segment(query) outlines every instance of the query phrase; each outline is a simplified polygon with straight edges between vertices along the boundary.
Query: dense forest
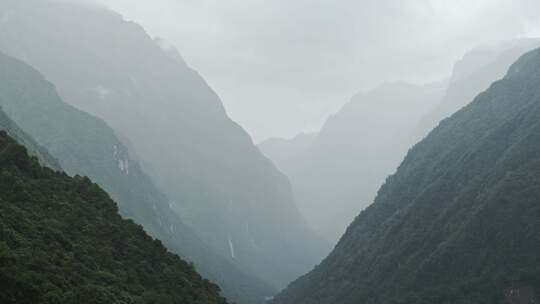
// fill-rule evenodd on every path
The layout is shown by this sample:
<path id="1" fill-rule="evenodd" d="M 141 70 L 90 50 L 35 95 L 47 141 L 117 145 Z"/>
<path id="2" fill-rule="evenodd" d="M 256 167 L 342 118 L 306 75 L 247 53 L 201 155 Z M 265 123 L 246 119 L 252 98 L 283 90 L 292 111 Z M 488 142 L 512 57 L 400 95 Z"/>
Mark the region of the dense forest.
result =
<path id="1" fill-rule="evenodd" d="M 160 241 L 153 239 L 146 234 L 141 226 L 120 217 L 116 205 L 105 192 L 87 178 L 77 176 L 73 178 L 40 165 L 36 158 L 29 157 L 26 149 L 9 137 L 5 131 L 0 131 L 0 287 L 0 303 L 7 303 L 174 303 L 226 303 L 219 295 L 219 288 L 200 277 L 191 265 L 167 251 Z"/>
<path id="2" fill-rule="evenodd" d="M 535 50 L 521 57 L 510 69 L 506 76 L 477 97 L 473 102 L 449 118 L 444 120 L 422 141 L 413 147 L 395 174 L 388 178 L 372 205 L 360 214 L 350 226 L 332 253 L 314 270 L 293 283 L 275 299 L 276 304 L 338 303 L 342 304 L 363 303 L 537 303 L 540 292 L 540 207 L 538 203 L 540 190 L 540 50 Z"/>
<path id="3" fill-rule="evenodd" d="M 234 260 L 228 259 L 217 254 L 207 245 L 188 227 L 181 220 L 171 207 L 171 200 L 157 188 L 150 177 L 143 171 L 137 160 L 132 157 L 129 150 L 105 122 L 66 103 L 59 97 L 55 87 L 36 70 L 21 61 L 0 53 L 0 105 L 9 116 L 0 120 L 5 125 L 12 125 L 10 133 L 23 134 L 17 138 L 25 138 L 24 143 L 29 149 L 47 157 L 39 157 L 46 161 L 52 158 L 57 159 L 61 168 L 71 175 L 87 176 L 102 187 L 118 204 L 120 214 L 141 224 L 150 235 L 161 240 L 168 249 L 194 264 L 199 272 L 207 278 L 219 284 L 228 299 L 242 303 L 247 302 L 261 302 L 268 295 L 275 291 L 265 283 L 241 270 Z"/>
<path id="4" fill-rule="evenodd" d="M 99 7 L 90 7 L 66 1 L 36 0 L 0 0 L 0 10 L 12 12 L 0 28 L 0 51 L 25 62 L 41 72 L 48 81 L 52 82 L 63 101 L 106 122 L 130 152 L 128 161 L 136 160 L 158 189 L 167 196 L 172 209 L 189 228 L 215 253 L 238 265 L 238 271 L 232 272 L 219 271 L 215 278 L 236 275 L 242 283 L 223 290 L 241 290 L 249 282 L 263 282 L 271 288 L 262 288 L 264 284 L 250 286 L 262 299 L 313 267 L 329 250 L 329 246 L 308 227 L 297 209 L 289 181 L 257 148 L 245 130 L 229 118 L 220 98 L 196 70 L 187 65 L 177 50 L 164 48 L 158 39 L 153 39 L 139 23 L 126 20 L 115 12 Z M 240 279 L 239 272 L 248 273 L 247 279 Z M 93 149 L 83 152 L 94 158 Z M 101 149 L 110 149 L 114 143 L 110 142 Z M 209 250 L 201 251 L 192 250 L 199 255 L 203 255 Z M 56 136 L 56 131 L 48 136 Z"/>
<path id="5" fill-rule="evenodd" d="M 0 304 L 540 304 L 540 37 L 540 0 L 405 1 L 396 0 L 318 1 L 27 0 L 0 0 Z"/>

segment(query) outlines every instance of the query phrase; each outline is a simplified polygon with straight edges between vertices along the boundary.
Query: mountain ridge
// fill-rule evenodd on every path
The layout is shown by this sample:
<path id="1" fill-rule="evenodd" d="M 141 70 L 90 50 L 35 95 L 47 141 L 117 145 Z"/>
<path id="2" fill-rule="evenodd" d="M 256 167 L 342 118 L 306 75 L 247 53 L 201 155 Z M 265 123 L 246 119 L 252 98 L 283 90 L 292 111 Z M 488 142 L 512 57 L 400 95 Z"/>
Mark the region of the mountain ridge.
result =
<path id="1" fill-rule="evenodd" d="M 224 293 L 230 300 L 242 303 L 261 303 L 265 297 L 273 293 L 273 289 L 256 278 L 244 273 L 239 265 L 215 253 L 188 228 L 172 210 L 170 200 L 154 184 L 130 155 L 129 151 L 117 137 L 114 131 L 103 121 L 77 109 L 63 102 L 52 85 L 36 70 L 18 60 L 4 55 L 0 53 L 0 104 L 19 125 L 58 159 L 62 167 L 68 174 L 88 176 L 109 193 L 118 204 L 122 216 L 133 219 L 138 223 L 143 225 L 148 234 L 159 239 L 173 252 L 194 263 L 199 271 L 205 276 L 221 285 Z"/>
<path id="2" fill-rule="evenodd" d="M 52 169 L 59 171 L 61 170 L 61 167 L 57 160 L 43 147 L 40 145 L 31 137 L 26 133 L 14 122 L 6 114 L 0 106 L 0 129 L 6 132 L 8 136 L 9 136 L 26 147 L 29 154 L 32 156 L 37 158 L 42 166 L 46 166 Z"/>
<path id="3" fill-rule="evenodd" d="M 491 46 L 478 47 L 466 53 L 454 66 L 451 78 L 443 98 L 438 106 L 422 118 L 417 129 L 417 136 L 420 140 L 443 119 L 448 117 L 472 101 L 477 94 L 487 89 L 491 83 L 503 77 L 511 66 L 520 56 L 537 47 L 540 46 L 540 39 L 529 38 L 512 40 Z"/>
<path id="4" fill-rule="evenodd" d="M 349 227 L 334 251 L 313 271 L 290 285 L 274 302 L 279 304 L 328 303 L 536 303 L 540 292 L 539 248 L 540 210 L 535 198 L 540 197 L 540 90 L 540 49 L 525 54 L 513 64 L 504 78 L 494 83 L 471 103 L 440 123 L 426 138 L 412 148 L 396 173 L 382 186 L 374 203 L 359 215 Z M 516 296 L 523 293 L 523 299 Z"/>
<path id="5" fill-rule="evenodd" d="M 36 160 L 28 157 L 27 150 L 11 139 L 3 129 L 0 133 L 0 214 L 0 281 L 3 287 L 0 291 L 0 302 L 5 303 L 156 303 L 161 303 L 226 304 L 225 300 L 219 296 L 219 288 L 200 277 L 189 264 L 166 250 L 160 242 L 148 236 L 141 227 L 128 220 L 121 219 L 115 204 L 105 192 L 87 178 L 69 177 L 64 173 L 40 166 Z"/>
<path id="6" fill-rule="evenodd" d="M 158 188 L 170 198 L 171 204 L 183 222 L 217 253 L 229 259 L 233 258 L 231 244 L 234 249 L 234 260 L 250 273 L 278 289 L 314 266 L 324 254 L 328 245 L 308 228 L 297 209 L 289 182 L 255 146 L 247 133 L 227 116 L 220 99 L 199 74 L 166 51 L 136 23 L 122 19 L 118 14 L 99 8 L 89 9 L 78 5 L 37 0 L 19 1 L 1 0 L 0 5 L 15 11 L 0 30 L 0 49 L 12 56 L 23 60 L 36 68 L 57 87 L 59 94 L 65 102 L 104 120 L 122 137 L 128 140 L 144 169 L 152 178 Z"/>
<path id="7" fill-rule="evenodd" d="M 315 230 L 334 244 L 343 233 L 348 223 L 353 220 L 354 215 L 371 204 L 378 188 L 387 176 L 395 170 L 415 139 L 414 133 L 417 121 L 433 107 L 443 92 L 440 84 L 418 85 L 398 82 L 385 84 L 373 90 L 360 93 L 356 95 L 334 115 L 330 116 L 316 136 L 302 150 L 285 160 L 274 159 L 280 168 L 290 178 L 300 211 Z"/>

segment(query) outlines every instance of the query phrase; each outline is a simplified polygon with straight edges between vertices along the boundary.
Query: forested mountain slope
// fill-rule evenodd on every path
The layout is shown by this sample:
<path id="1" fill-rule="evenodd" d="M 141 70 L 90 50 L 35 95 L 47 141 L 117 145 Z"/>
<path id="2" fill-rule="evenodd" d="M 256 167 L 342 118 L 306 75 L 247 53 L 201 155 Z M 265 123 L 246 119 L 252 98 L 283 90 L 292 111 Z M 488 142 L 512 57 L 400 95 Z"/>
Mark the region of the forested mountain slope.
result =
<path id="1" fill-rule="evenodd" d="M 136 23 L 123 20 L 121 16 L 103 9 L 46 0 L 0 0 L 0 7 L 4 15 L 0 31 L 0 49 L 32 65 L 45 75 L 57 88 L 64 101 L 104 120 L 133 147 L 132 154 L 137 156 L 144 168 L 171 200 L 171 204 L 185 223 L 218 253 L 234 260 L 250 272 L 278 288 L 311 269 L 321 259 L 327 248 L 326 244 L 311 232 L 298 212 L 288 180 L 272 163 L 259 152 L 246 132 L 228 117 L 219 98 L 199 74 L 187 66 L 181 57 L 161 48 L 162 44 L 154 40 Z"/>
<path id="2" fill-rule="evenodd" d="M 199 304 L 226 303 L 219 295 L 218 287 L 201 278 L 189 264 L 167 251 L 160 241 L 154 240 L 145 233 L 142 227 L 120 217 L 116 205 L 105 192 L 87 178 L 74 177 L 40 166 L 36 160 L 28 156 L 26 149 L 9 137 L 5 131 L 0 132 L 0 302 L 5 304 L 44 303 L 188 303 Z"/>
<path id="3" fill-rule="evenodd" d="M 0 53 L 0 105 L 19 126 L 49 151 L 60 162 L 62 169 L 71 175 L 80 175 L 89 177 L 107 191 L 118 204 L 120 213 L 142 225 L 149 234 L 161 240 L 169 250 L 194 263 L 198 271 L 221 286 L 225 295 L 232 301 L 242 303 L 259 303 L 275 291 L 267 284 L 243 272 L 234 260 L 225 258 L 217 254 L 200 240 L 180 219 L 170 207 L 170 199 L 155 187 L 153 182 L 142 170 L 136 160 L 132 159 L 127 148 L 120 142 L 115 133 L 106 123 L 63 102 L 58 95 L 53 85 L 49 82 L 36 70 L 22 62 L 4 55 Z M 5 125 L 5 118 L 0 120 L 0 126 Z M 39 152 L 45 156 L 49 153 Z M 34 142 L 30 139 L 23 142 Z"/>
<path id="4" fill-rule="evenodd" d="M 462 59 L 455 63 L 449 83 L 443 98 L 435 108 L 422 118 L 417 129 L 417 135 L 418 139 L 422 139 L 430 131 L 443 119 L 448 117 L 473 100 L 476 95 L 485 90 L 495 81 L 501 79 L 506 73 L 511 65 L 520 57 L 527 52 L 535 48 L 540 46 L 540 39 L 518 39 L 494 45 L 475 48 L 464 55 Z"/>
<path id="5" fill-rule="evenodd" d="M 540 294 L 540 183 L 540 50 L 535 50 L 521 57 L 510 69 L 506 76 L 475 98 L 473 102 L 442 122 L 422 141 L 411 150 L 395 174 L 389 178 L 380 190 L 374 203 L 357 217 L 330 256 L 312 272 L 298 280 L 276 298 L 275 304 L 378 303 L 487 303 L 538 303 Z"/>

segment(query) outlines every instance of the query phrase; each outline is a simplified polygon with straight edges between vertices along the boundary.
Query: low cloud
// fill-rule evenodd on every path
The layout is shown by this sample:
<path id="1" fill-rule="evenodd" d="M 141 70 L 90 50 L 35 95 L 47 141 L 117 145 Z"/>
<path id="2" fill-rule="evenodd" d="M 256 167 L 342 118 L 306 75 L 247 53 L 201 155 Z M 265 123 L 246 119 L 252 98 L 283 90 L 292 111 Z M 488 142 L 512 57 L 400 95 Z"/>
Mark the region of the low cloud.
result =
<path id="1" fill-rule="evenodd" d="M 538 0 L 338 0 L 275 0 L 271 1 L 261 0 L 94 0 L 122 13 L 125 17 L 141 23 L 153 35 L 162 37 L 177 46 L 188 63 L 202 74 L 221 96 L 231 116 L 245 127 L 258 140 L 271 136 L 291 136 L 302 130 L 317 128 L 327 115 L 336 110 L 356 92 L 389 81 L 432 82 L 449 76 L 453 62 L 461 57 L 465 51 L 481 44 L 493 43 L 518 37 L 540 34 L 540 25 L 536 14 L 540 9 Z"/>

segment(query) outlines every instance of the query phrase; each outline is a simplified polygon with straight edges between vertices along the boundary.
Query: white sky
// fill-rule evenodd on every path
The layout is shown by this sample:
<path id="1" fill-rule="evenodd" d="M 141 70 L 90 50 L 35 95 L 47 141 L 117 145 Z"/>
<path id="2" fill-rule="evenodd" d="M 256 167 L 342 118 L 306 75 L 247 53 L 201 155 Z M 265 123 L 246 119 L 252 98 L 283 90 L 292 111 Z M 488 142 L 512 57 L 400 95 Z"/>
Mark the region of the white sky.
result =
<path id="1" fill-rule="evenodd" d="M 272 136 L 290 137 L 299 132 L 317 129 L 329 114 L 333 113 L 356 92 L 389 81 L 432 82 L 448 77 L 453 64 L 466 51 L 478 45 L 520 37 L 540 35 L 540 0 L 283 0 L 91 0 L 102 3 L 144 26 L 151 35 L 161 37 L 178 47 L 188 64 L 200 72 L 221 97 L 230 116 L 244 127 L 258 141 Z"/>

